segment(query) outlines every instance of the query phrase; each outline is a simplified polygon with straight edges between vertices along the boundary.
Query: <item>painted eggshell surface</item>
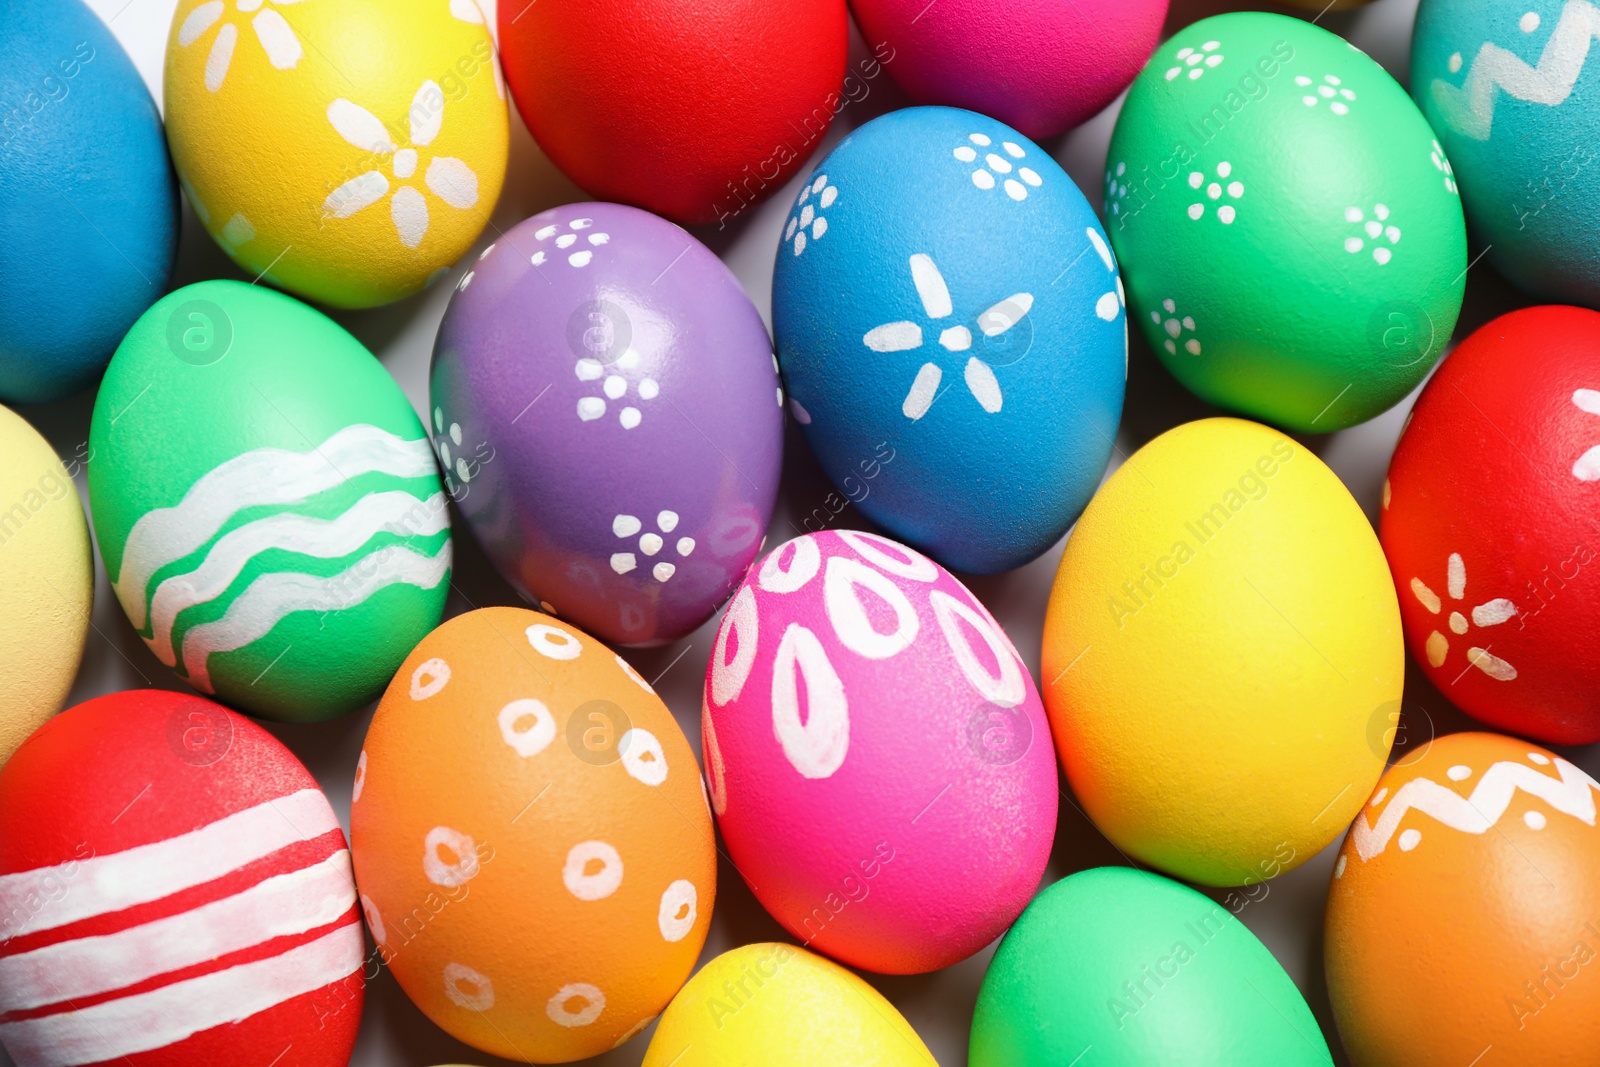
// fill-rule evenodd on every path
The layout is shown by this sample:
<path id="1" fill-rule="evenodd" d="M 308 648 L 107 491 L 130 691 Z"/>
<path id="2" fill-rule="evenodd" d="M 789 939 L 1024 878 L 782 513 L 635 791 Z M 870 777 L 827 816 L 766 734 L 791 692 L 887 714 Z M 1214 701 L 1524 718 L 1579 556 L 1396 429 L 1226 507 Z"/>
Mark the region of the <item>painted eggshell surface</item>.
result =
<path id="1" fill-rule="evenodd" d="M 707 672 L 702 727 L 712 802 L 730 857 L 762 904 L 800 941 L 852 966 L 885 973 L 921 973 L 961 961 L 994 939 L 1025 905 L 1039 884 L 1055 832 L 1058 790 L 1048 727 L 1032 677 L 989 612 L 953 577 L 924 556 L 872 533 L 841 531 L 804 535 L 771 552 L 748 577 L 723 617 Z"/>
<path id="2" fill-rule="evenodd" d="M 1600 984 L 1588 981 L 1600 955 L 1600 830 L 1596 826 L 1596 782 L 1576 766 L 1544 749 L 1503 735 L 1467 733 L 1438 738 L 1389 770 L 1353 824 L 1335 865 L 1328 901 L 1325 953 L 1329 995 L 1345 1049 L 1355 1067 L 1396 1064 L 1439 1067 L 1473 1062 L 1588 1067 L 1600 1061 Z"/>
<path id="3" fill-rule="evenodd" d="M 1258 883 L 1306 861 L 1338 837 L 1383 769 L 1402 692 L 1404 653 L 1395 593 L 1374 530 L 1336 475 L 1303 445 L 1260 424 L 1218 418 L 1181 425 L 1148 443 L 1107 481 L 1068 540 L 1049 600 L 1043 643 L 1044 697 L 1064 771 L 1086 813 L 1123 853 L 1189 881 L 1216 886 Z"/>
<path id="4" fill-rule="evenodd" d="M 186 194 L 207 231 L 245 273 L 325 305 L 350 308 L 373 307 L 416 293 L 460 258 L 476 240 L 494 209 L 505 175 L 509 139 L 505 89 L 494 56 L 494 45 L 476 0 L 386 0 L 369 3 L 226 3 L 222 0 L 180 0 L 174 14 L 165 55 L 165 106 L 169 143 Z"/>
<path id="5" fill-rule="evenodd" d="M 1081 0 L 1065 5 L 1048 0 L 945 0 L 931 8 L 925 0 L 853 0 L 851 7 L 869 44 L 893 50 L 883 67 L 916 103 L 961 107 L 992 116 L 1035 140 L 1055 137 L 1101 111 L 1132 81 L 1157 45 L 1169 0 Z"/>
<path id="6" fill-rule="evenodd" d="M 0 764 L 67 699 L 79 667 L 90 622 L 94 572 L 88 529 L 72 478 L 49 443 L 16 413 L 0 406 L 0 508 L 0 604 Z M 74 456 L 74 467 L 85 457 Z"/>
<path id="7" fill-rule="evenodd" d="M 129 620 L 157 657 L 197 689 L 257 714 L 289 721 L 311 721 L 343 714 L 377 697 L 414 644 L 439 622 L 452 560 L 447 501 L 425 430 L 396 383 L 360 343 L 327 318 L 283 294 L 233 281 L 208 281 L 185 287 L 163 298 L 134 325 L 109 367 L 97 397 L 90 433 L 91 514 L 109 578 Z"/>
<path id="8" fill-rule="evenodd" d="M 1245 11 L 1202 20 L 1165 42 L 1131 88 L 1111 142 L 1106 179 L 1106 228 L 1128 276 L 1129 312 L 1164 365 L 1186 388 L 1211 403 L 1302 432 L 1330 432 L 1371 419 L 1410 393 L 1442 353 L 1460 312 L 1468 262 L 1461 204 L 1443 150 L 1404 90 L 1377 63 L 1339 37 L 1297 18 Z"/>
<path id="9" fill-rule="evenodd" d="M 425 638 L 402 666 L 377 709 L 357 766 L 352 804 L 352 842 L 363 909 L 381 955 L 409 997 L 440 1027 L 476 1048 L 513 1059 L 552 1064 L 595 1056 L 633 1037 L 663 1009 L 693 968 L 709 927 L 715 893 L 715 838 L 694 752 L 663 703 L 627 663 L 596 640 L 547 615 L 517 608 L 487 608 L 456 617 Z"/>
<path id="10" fill-rule="evenodd" d="M 0 224 L 0 402 L 36 403 L 54 400 L 86 387 L 102 369 L 128 327 L 165 290 L 173 267 L 178 233 L 178 201 L 159 112 L 133 64 L 101 20 L 81 0 L 56 0 L 40 4 L 6 4 L 0 15 L 0 202 L 6 206 Z"/>
<path id="11" fill-rule="evenodd" d="M 1600 468 L 1600 313 L 1554 306 L 1519 310 L 1488 323 L 1456 348 L 1424 390 L 1395 451 L 1385 489 L 1381 534 L 1399 594 L 1408 647 L 1429 678 L 1451 701 L 1476 718 L 1505 730 L 1555 744 L 1588 744 L 1600 739 Z"/>
<path id="12" fill-rule="evenodd" d="M 590 203 L 553 209 L 520 223 L 481 255 L 453 295 L 437 339 L 430 379 L 434 439 L 453 496 L 477 538 L 502 574 L 530 600 L 610 642 L 636 646 L 667 643 L 699 627 L 731 593 L 759 550 L 776 495 L 782 455 L 782 395 L 768 336 L 759 315 L 732 274 L 711 251 L 677 226 L 633 207 Z"/>
<path id="13" fill-rule="evenodd" d="M 1600 268 L 1593 251 L 1600 237 L 1600 175 L 1594 146 L 1600 135 L 1600 74 L 1589 61 L 1596 34 L 1600 32 L 1600 8 L 1588 0 L 1423 0 L 1412 40 L 1412 92 L 1448 153 L 1472 229 L 1494 267 L 1515 284 L 1541 298 L 1600 307 Z"/>
<path id="14" fill-rule="evenodd" d="M 1152 873 L 1122 866 L 1083 871 L 1053 884 L 1032 903 L 1002 941 L 985 975 L 974 1014 L 969 1061 L 974 1067 L 1061 1067 L 1093 1049 L 1093 1062 L 1111 1067 L 1236 1067 L 1243 1064 L 1324 1065 L 1333 1062 L 1317 1024 L 1299 990 L 1262 943 L 1226 907 L 1185 886 Z"/>
<path id="15" fill-rule="evenodd" d="M 662 1016 L 644 1060 L 644 1067 L 719 1067 L 735 1063 L 761 1064 L 765 1067 L 810 1067 L 817 1064 L 850 1064 L 877 1067 L 933 1067 L 936 1061 L 899 1011 L 874 988 L 840 965 L 789 944 L 766 943 L 744 945 L 713 958 L 687 983 Z"/>
<path id="16" fill-rule="evenodd" d="M 827 474 L 873 523 L 959 572 L 992 573 L 1020 567 L 1059 540 L 1093 494 L 1109 459 L 1122 408 L 1128 356 L 1121 280 L 1102 230 L 1077 187 L 1044 150 L 1003 124 L 966 110 L 914 107 L 877 118 L 841 141 L 802 189 L 783 232 L 773 282 L 773 313 L 779 356 L 795 416 Z M 887 452 L 895 459 L 863 487 L 863 473 Z"/>
<path id="17" fill-rule="evenodd" d="M 338 820 L 312 776 L 278 740 L 244 717 L 194 695 L 146 690 L 109 694 L 69 709 L 43 726 L 0 771 L 0 1040 L 18 1067 L 67 1067 L 115 1062 L 133 1067 L 209 1067 L 220 1064 L 276 1063 L 282 1067 L 342 1067 L 349 1062 L 363 1007 L 365 951 L 349 854 Z"/>
<path id="18" fill-rule="evenodd" d="M 847 62 L 848 20 L 846 0 L 716 0 L 686 6 L 678 0 L 564 0 L 560 3 L 499 5 L 499 40 L 513 98 L 529 130 L 553 162 L 595 199 L 630 203 L 685 224 L 725 222 L 781 187 L 820 144 L 833 118 L 847 102 L 840 92 Z M 882 72 L 869 60 L 863 71 Z"/>

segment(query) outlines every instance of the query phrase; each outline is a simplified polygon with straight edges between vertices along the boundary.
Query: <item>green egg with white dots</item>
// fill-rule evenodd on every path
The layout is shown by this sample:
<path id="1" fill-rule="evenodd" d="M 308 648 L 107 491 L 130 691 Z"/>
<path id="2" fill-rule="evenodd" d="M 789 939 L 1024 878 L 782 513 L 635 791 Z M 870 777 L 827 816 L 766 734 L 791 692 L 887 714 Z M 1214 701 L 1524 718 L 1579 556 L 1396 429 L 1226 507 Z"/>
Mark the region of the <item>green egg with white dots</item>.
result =
<path id="1" fill-rule="evenodd" d="M 1371 58 L 1339 37 L 1303 20 L 1268 13 L 1235 12 L 1199 21 L 1162 44 L 1132 87 L 1115 129 L 1107 164 L 1104 219 L 1126 282 L 1129 314 L 1164 364 L 1183 385 L 1209 403 L 1299 432 L 1329 432 L 1365 422 L 1393 406 L 1419 384 L 1442 354 L 1459 316 L 1469 263 L 1462 205 L 1441 146 L 1404 89 Z"/>

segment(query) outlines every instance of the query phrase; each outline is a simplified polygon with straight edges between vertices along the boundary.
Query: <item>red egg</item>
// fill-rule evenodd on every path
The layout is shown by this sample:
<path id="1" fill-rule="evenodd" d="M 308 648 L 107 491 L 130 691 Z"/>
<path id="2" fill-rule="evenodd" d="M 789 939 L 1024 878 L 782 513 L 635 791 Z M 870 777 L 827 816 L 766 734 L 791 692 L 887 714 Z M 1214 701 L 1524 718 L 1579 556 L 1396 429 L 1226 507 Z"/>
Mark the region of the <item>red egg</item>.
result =
<path id="1" fill-rule="evenodd" d="M 848 26 L 846 0 L 708 0 L 690 5 L 677 0 L 507 0 L 499 6 L 499 38 L 504 69 L 516 105 L 530 131 L 555 164 L 596 199 L 633 204 L 685 224 L 726 221 L 774 191 L 815 151 L 834 116 L 852 98 L 843 95 Z M 868 58 L 858 80 L 867 86 L 882 68 Z"/>
<path id="2" fill-rule="evenodd" d="M 0 1039 L 19 1067 L 116 1064 L 120 1067 L 345 1067 L 354 1045 L 363 1005 L 364 944 L 350 857 L 338 820 L 314 779 L 290 751 L 255 723 L 212 702 L 187 694 L 151 690 L 108 694 L 67 710 L 38 729 L 0 770 Z"/>
<path id="3" fill-rule="evenodd" d="M 1571 745 L 1600 741 L 1600 312 L 1551 305 L 1521 310 L 1495 320 L 1474 333 L 1448 357 L 1424 390 L 1397 447 L 1384 488 L 1381 539 L 1398 588 L 1407 645 L 1435 686 L 1465 712 L 1496 727 L 1549 743 Z"/>

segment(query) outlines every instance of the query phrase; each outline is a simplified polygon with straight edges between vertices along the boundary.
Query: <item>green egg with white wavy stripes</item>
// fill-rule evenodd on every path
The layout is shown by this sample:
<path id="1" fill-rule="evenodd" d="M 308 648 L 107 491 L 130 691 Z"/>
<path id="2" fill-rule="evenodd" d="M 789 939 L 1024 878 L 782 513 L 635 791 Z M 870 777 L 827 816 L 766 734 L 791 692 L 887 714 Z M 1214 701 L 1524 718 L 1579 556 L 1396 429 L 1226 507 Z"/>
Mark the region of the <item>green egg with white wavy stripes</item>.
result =
<path id="1" fill-rule="evenodd" d="M 1162 44 L 1132 87 L 1113 134 L 1106 172 L 1105 221 L 1127 287 L 1128 311 L 1166 367 L 1186 388 L 1212 404 L 1299 432 L 1329 432 L 1367 421 L 1393 406 L 1419 384 L 1443 352 L 1461 310 L 1468 260 L 1463 208 L 1442 147 L 1404 89 L 1372 59 L 1337 36 L 1298 18 L 1238 11 L 1198 21 Z"/>
<path id="2" fill-rule="evenodd" d="M 399 387 L 360 342 L 322 314 L 282 294 L 232 281 L 205 281 L 170 293 L 141 316 L 116 351 L 98 393 L 91 423 L 88 471 L 94 530 L 112 586 L 129 620 L 157 658 L 194 688 L 245 711 L 283 721 L 317 721 L 341 715 L 377 698 L 406 654 L 440 621 L 449 584 L 451 549 L 447 497 L 425 429 Z"/>

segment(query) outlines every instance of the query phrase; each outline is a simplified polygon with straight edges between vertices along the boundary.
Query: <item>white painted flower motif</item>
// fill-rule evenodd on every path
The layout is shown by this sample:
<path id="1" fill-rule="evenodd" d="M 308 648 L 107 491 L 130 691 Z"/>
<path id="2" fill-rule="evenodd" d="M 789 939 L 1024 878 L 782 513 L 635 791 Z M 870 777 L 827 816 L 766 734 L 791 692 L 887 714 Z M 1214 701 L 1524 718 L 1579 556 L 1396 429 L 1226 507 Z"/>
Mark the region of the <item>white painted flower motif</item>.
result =
<path id="1" fill-rule="evenodd" d="M 1204 43 L 1198 47 L 1185 47 L 1174 56 L 1177 63 L 1166 71 L 1166 80 L 1170 82 L 1176 79 L 1186 71 L 1189 80 L 1199 80 L 1208 69 L 1214 68 L 1222 63 L 1225 57 L 1220 51 L 1220 42 L 1213 40 Z"/>
<path id="2" fill-rule="evenodd" d="M 1188 176 L 1188 183 L 1191 189 L 1202 192 L 1204 199 L 1189 206 L 1187 213 L 1192 220 L 1199 221 L 1205 216 L 1207 203 L 1221 201 L 1225 193 L 1228 199 L 1236 201 L 1242 198 L 1246 188 L 1239 180 L 1233 179 L 1233 168 L 1231 163 L 1225 161 L 1218 164 L 1215 173 L 1215 180 L 1208 181 L 1207 175 L 1201 171 L 1191 172 Z M 1236 208 L 1230 203 L 1222 203 L 1217 206 L 1216 213 L 1218 220 L 1225 225 L 1232 225 L 1237 215 Z"/>
<path id="3" fill-rule="evenodd" d="M 1390 222 L 1391 214 L 1386 205 L 1380 203 L 1373 207 L 1370 219 L 1361 207 L 1352 206 L 1346 209 L 1345 221 L 1359 228 L 1358 233 L 1345 239 L 1344 250 L 1349 254 L 1360 254 L 1371 241 L 1372 257 L 1380 266 L 1389 264 L 1393 257 L 1392 248 L 1400 242 L 1401 230 Z"/>
<path id="4" fill-rule="evenodd" d="M 631 384 L 627 377 L 616 371 L 632 371 L 639 365 L 640 355 L 630 347 L 616 361 L 608 374 L 608 368 L 597 359 L 587 357 L 577 360 L 574 373 L 581 382 L 600 382 L 601 396 L 585 396 L 577 402 L 577 414 L 582 421 L 587 422 L 603 417 L 607 410 L 607 401 L 623 401 Z M 624 429 L 633 429 L 642 422 L 642 411 L 636 406 L 626 403 L 619 412 L 618 420 Z M 653 378 L 645 377 L 636 384 L 635 393 L 639 401 L 651 401 L 659 395 L 659 385 Z"/>
<path id="5" fill-rule="evenodd" d="M 1105 267 L 1114 277 L 1115 288 L 1101 295 L 1096 302 L 1095 309 L 1097 317 L 1106 322 L 1115 322 L 1125 306 L 1125 292 L 1111 251 L 1096 228 L 1086 227 L 1086 236 Z"/>
<path id="6" fill-rule="evenodd" d="M 1356 94 L 1351 90 L 1343 86 L 1342 80 L 1336 75 L 1325 75 L 1321 83 L 1315 83 L 1312 78 L 1302 75 L 1295 78 L 1296 85 L 1306 92 L 1301 101 L 1306 107 L 1316 108 L 1324 101 L 1328 101 L 1329 108 L 1335 115 L 1344 116 L 1350 113 L 1349 102 L 1356 100 Z"/>
<path id="7" fill-rule="evenodd" d="M 1043 184 L 1040 175 L 1030 167 L 1019 164 L 1026 156 L 1026 150 L 1014 142 L 1006 141 L 996 151 L 990 137 L 981 133 L 973 133 L 968 136 L 969 144 L 962 144 L 953 150 L 954 157 L 962 164 L 975 164 L 981 153 L 984 163 L 971 171 L 971 181 L 981 190 L 993 190 L 999 185 L 1012 200 L 1019 201 L 1026 199 L 1030 187 L 1038 188 Z"/>
<path id="8" fill-rule="evenodd" d="M 436 407 L 433 412 L 435 450 L 442 464 L 448 489 L 454 494 L 456 478 L 463 484 L 471 482 L 474 472 L 463 453 L 459 453 L 464 439 L 459 423 L 450 422 L 446 433 L 446 420 L 441 408 Z"/>
<path id="9" fill-rule="evenodd" d="M 667 536 L 675 531 L 680 521 L 679 514 L 670 510 L 661 510 L 656 517 L 656 530 L 644 532 L 644 525 L 639 517 L 620 513 L 613 518 L 612 532 L 619 540 L 630 541 L 638 535 L 637 548 L 648 560 L 655 557 L 667 547 Z M 629 550 L 612 554 L 609 564 L 619 576 L 633 571 L 639 564 L 638 556 Z M 674 563 L 662 559 L 651 567 L 651 574 L 659 582 L 664 583 L 671 579 L 677 570 Z M 678 537 L 672 547 L 681 559 L 691 555 L 697 545 L 693 537 Z"/>
<path id="10" fill-rule="evenodd" d="M 784 244 L 792 244 L 794 256 L 802 255 L 809 242 L 821 239 L 828 230 L 828 220 L 821 214 L 835 203 L 839 192 L 838 187 L 830 184 L 826 175 L 818 175 L 805 186 L 797 200 L 794 211 L 789 220 L 783 238 Z M 814 194 L 816 198 L 815 202 L 809 202 Z"/>
<path id="11" fill-rule="evenodd" d="M 540 228 L 534 236 L 542 245 L 554 238 L 555 255 L 564 257 L 569 266 L 580 269 L 592 262 L 596 250 L 609 243 L 609 234 L 604 232 L 585 233 L 595 225 L 591 218 L 578 218 L 569 223 L 567 227 L 569 232 L 561 233 L 559 225 L 551 224 Z M 546 249 L 540 248 L 529 259 L 534 267 L 542 267 L 550 258 Z M 588 246 L 571 251 L 580 241 Z"/>
<path id="12" fill-rule="evenodd" d="M 404 183 L 414 178 L 420 164 L 418 148 L 430 146 L 441 131 L 445 98 L 439 86 L 430 78 L 418 88 L 408 112 L 410 142 L 403 148 L 391 141 L 388 129 L 372 112 L 342 97 L 334 100 L 326 109 L 329 123 L 351 145 L 375 156 L 387 156 L 396 183 Z M 426 188 L 446 204 L 461 211 L 474 207 L 480 198 L 476 173 L 459 158 L 444 156 L 432 156 L 422 177 Z M 390 181 L 377 169 L 371 169 L 343 183 L 324 200 L 323 214 L 335 218 L 349 218 L 390 194 Z M 411 184 L 397 184 L 390 202 L 390 211 L 399 239 L 407 248 L 416 248 L 427 234 L 430 216 L 425 196 Z"/>
<path id="13" fill-rule="evenodd" d="M 1574 464 L 1571 472 L 1579 481 L 1590 482 L 1600 481 L 1600 443 L 1585 452 Z M 1589 389 L 1578 389 L 1573 394 L 1572 401 L 1579 409 L 1591 415 L 1600 416 L 1600 391 Z"/>
<path id="14" fill-rule="evenodd" d="M 1446 190 L 1453 194 L 1459 195 L 1459 189 L 1454 177 L 1453 167 L 1445 155 L 1444 149 L 1436 138 L 1432 143 L 1430 159 L 1435 168 L 1441 172 Z"/>
<path id="15" fill-rule="evenodd" d="M 1176 300 L 1169 298 L 1162 302 L 1162 310 L 1151 311 L 1152 322 L 1161 327 L 1168 336 L 1162 345 L 1169 354 L 1176 354 L 1180 345 L 1191 355 L 1198 356 L 1202 355 L 1202 346 L 1197 336 L 1197 326 L 1193 317 L 1186 315 L 1179 317 Z"/>
<path id="16" fill-rule="evenodd" d="M 928 319 L 945 320 L 953 315 L 953 305 L 945 280 L 930 255 L 920 253 L 909 257 L 912 279 Z M 920 349 L 925 341 L 921 325 L 910 321 L 898 321 L 875 327 L 864 336 L 864 345 L 875 353 L 892 353 Z M 1018 292 L 977 315 L 976 325 L 987 338 L 1004 335 L 1027 315 L 1035 301 L 1031 294 Z M 975 356 L 968 359 L 964 374 L 968 389 L 987 413 L 999 413 L 1003 403 L 1002 391 L 990 365 Z M 926 413 L 937 395 L 943 372 L 935 362 L 923 363 L 901 408 L 906 417 L 915 421 Z M 968 352 L 973 342 L 971 330 L 964 324 L 943 329 L 937 342 L 949 352 Z"/>
<path id="17" fill-rule="evenodd" d="M 208 0 L 192 10 L 179 27 L 178 40 L 180 47 L 191 47 L 214 26 L 221 23 L 207 57 L 204 78 L 207 89 L 213 93 L 219 91 L 225 80 L 238 42 L 239 28 L 232 20 L 223 21 L 226 13 L 226 0 Z M 251 27 L 273 67 L 279 70 L 288 70 L 296 67 L 303 54 L 303 48 L 295 32 L 275 8 L 299 3 L 305 0 L 234 0 L 235 9 L 242 15 L 249 15 Z"/>
<path id="18" fill-rule="evenodd" d="M 1510 599 L 1496 598 L 1470 609 L 1470 624 L 1467 615 L 1458 610 L 1450 610 L 1447 621 L 1448 629 L 1457 636 L 1465 637 L 1473 626 L 1484 628 L 1502 624 L 1516 616 L 1517 609 Z M 1469 664 L 1496 681 L 1512 681 L 1518 676 L 1515 668 L 1504 660 L 1491 654 L 1486 647 L 1469 646 L 1465 655 Z M 1459 553 L 1452 553 L 1447 560 L 1447 593 L 1452 601 L 1465 600 L 1466 574 L 1463 558 Z M 1449 639 L 1438 630 L 1433 630 L 1424 645 L 1428 662 L 1437 669 L 1445 663 L 1449 649 Z M 1412 578 L 1410 588 L 1417 600 L 1432 614 L 1440 615 L 1446 607 L 1440 597 L 1418 578 Z"/>
<path id="19" fill-rule="evenodd" d="M 1104 200 L 1108 214 L 1114 217 L 1121 215 L 1123 201 L 1127 197 L 1128 188 L 1125 180 L 1127 169 L 1127 162 L 1119 162 L 1114 169 L 1108 167 Z"/>

